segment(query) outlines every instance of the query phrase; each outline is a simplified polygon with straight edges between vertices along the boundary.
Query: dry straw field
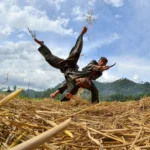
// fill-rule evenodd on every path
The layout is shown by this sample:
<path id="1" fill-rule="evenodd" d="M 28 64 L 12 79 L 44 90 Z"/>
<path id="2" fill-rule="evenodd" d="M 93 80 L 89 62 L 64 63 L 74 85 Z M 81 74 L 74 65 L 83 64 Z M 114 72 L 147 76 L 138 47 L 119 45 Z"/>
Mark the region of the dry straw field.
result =
<path id="1" fill-rule="evenodd" d="M 65 102 L 63 103 L 49 99 L 38 100 L 14 98 L 1 105 L 0 106 L 0 148 L 3 150 L 9 149 L 12 150 L 30 150 L 34 149 L 39 150 L 150 150 L 150 97 L 144 98 L 139 101 L 117 102 L 101 102 L 98 104 L 92 104 L 83 100 L 78 97 L 74 97 L 70 102 Z M 6 96 L 0 94 L 0 101 Z"/>

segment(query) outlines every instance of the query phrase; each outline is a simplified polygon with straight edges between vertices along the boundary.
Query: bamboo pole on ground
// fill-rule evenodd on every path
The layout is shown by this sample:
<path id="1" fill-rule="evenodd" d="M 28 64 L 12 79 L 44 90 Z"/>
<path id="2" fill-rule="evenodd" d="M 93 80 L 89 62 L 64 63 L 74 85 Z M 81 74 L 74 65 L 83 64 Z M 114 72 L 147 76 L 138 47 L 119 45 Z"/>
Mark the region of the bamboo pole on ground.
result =
<path id="1" fill-rule="evenodd" d="M 8 147 L 11 148 L 18 144 L 18 143 L 25 134 L 27 134 L 27 132 L 23 132 L 22 134 L 18 136 L 16 140 Z"/>
<path id="2" fill-rule="evenodd" d="M 21 144 L 16 146 L 9 150 L 32 150 L 36 148 L 45 142 L 50 138 L 66 128 L 70 123 L 71 121 L 71 119 L 67 119 L 67 120 L 55 127 L 45 132 L 40 134 L 40 135 L 34 137 L 29 140 L 24 142 L 25 143 L 21 143 Z"/>
<path id="3" fill-rule="evenodd" d="M 36 117 L 41 119 L 47 123 L 54 127 L 58 125 L 56 123 L 49 120 L 45 120 L 45 119 L 38 115 L 36 115 Z M 65 134 L 66 134 L 70 137 L 73 138 L 73 134 L 69 131 L 68 130 L 64 130 Z"/>
<path id="4" fill-rule="evenodd" d="M 10 94 L 4 98 L 0 101 L 0 106 L 3 106 L 4 105 L 12 99 L 19 95 L 23 90 L 23 88 L 22 88 L 20 89 L 19 89 L 16 91 Z"/>

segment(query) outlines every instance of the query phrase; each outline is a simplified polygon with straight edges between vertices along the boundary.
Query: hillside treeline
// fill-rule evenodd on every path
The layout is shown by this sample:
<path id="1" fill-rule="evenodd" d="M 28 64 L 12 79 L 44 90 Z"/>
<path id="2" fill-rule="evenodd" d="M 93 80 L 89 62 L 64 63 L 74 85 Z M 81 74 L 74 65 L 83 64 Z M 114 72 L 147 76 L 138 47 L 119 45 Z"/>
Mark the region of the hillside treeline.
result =
<path id="1" fill-rule="evenodd" d="M 150 84 L 149 82 L 141 83 L 136 83 L 132 81 L 125 78 L 123 78 L 110 83 L 103 83 L 95 81 L 94 82 L 99 92 L 101 102 L 102 101 L 121 101 L 134 100 L 138 100 L 143 97 L 148 96 L 150 96 Z M 42 91 L 36 91 L 29 89 L 31 90 L 24 90 L 21 94 L 22 97 L 41 98 L 48 98 L 50 95 L 52 93 L 58 89 L 58 87 L 62 84 L 58 84 L 56 87 L 47 89 L 48 90 Z M 83 98 L 89 100 L 91 95 L 91 93 L 87 90 L 83 90 L 83 92 L 79 95 Z M 58 96 L 54 99 L 60 99 L 64 97 L 65 93 L 63 94 Z"/>

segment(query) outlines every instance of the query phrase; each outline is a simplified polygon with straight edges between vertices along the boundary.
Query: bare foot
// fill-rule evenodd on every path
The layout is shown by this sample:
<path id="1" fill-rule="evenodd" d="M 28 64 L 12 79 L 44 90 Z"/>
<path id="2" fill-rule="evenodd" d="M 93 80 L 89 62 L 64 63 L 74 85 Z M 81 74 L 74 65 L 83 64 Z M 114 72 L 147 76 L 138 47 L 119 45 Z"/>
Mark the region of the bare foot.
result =
<path id="1" fill-rule="evenodd" d="M 87 31 L 87 27 L 86 26 L 82 28 L 84 29 L 81 31 L 81 35 L 85 34 Z"/>
<path id="2" fill-rule="evenodd" d="M 44 45 L 44 41 L 41 41 L 35 38 L 34 41 L 41 45 Z"/>
<path id="3" fill-rule="evenodd" d="M 54 98 L 60 93 L 59 90 L 55 91 L 54 93 L 50 94 L 50 98 Z"/>

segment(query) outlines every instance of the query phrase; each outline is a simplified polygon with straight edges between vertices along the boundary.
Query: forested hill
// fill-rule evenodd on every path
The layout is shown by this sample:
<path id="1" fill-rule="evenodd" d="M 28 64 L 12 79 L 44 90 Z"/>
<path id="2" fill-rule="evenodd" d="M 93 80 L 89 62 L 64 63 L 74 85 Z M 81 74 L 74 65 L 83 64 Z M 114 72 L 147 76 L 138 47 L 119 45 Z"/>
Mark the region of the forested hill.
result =
<path id="1" fill-rule="evenodd" d="M 110 101 L 113 100 L 117 100 L 124 99 L 122 100 L 133 99 L 138 99 L 144 96 L 150 96 L 150 84 L 149 82 L 141 83 L 136 83 L 132 81 L 125 78 L 124 79 L 120 79 L 110 83 L 103 83 L 95 81 L 94 82 L 99 90 L 100 98 L 105 100 L 106 99 Z M 26 90 L 22 93 L 22 97 L 23 96 L 38 98 L 49 97 L 49 95 L 57 89 L 61 84 L 58 84 L 56 87 L 47 89 L 47 90 L 39 92 L 37 92 L 33 90 Z M 90 92 L 86 90 L 84 90 L 81 96 L 84 98 L 90 99 Z M 55 99 L 60 99 L 65 95 L 58 95 L 60 96 Z"/>
<path id="2" fill-rule="evenodd" d="M 131 95 L 135 96 L 137 95 L 146 94 L 150 93 L 150 84 L 149 82 L 141 83 L 136 83 L 132 81 L 125 78 L 126 79 L 120 79 L 110 83 L 105 83 L 95 82 L 96 85 L 101 95 L 110 95 L 119 94 L 128 95 L 126 96 Z"/>

